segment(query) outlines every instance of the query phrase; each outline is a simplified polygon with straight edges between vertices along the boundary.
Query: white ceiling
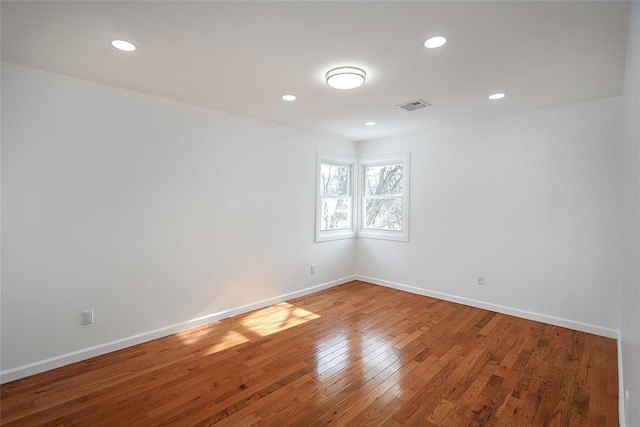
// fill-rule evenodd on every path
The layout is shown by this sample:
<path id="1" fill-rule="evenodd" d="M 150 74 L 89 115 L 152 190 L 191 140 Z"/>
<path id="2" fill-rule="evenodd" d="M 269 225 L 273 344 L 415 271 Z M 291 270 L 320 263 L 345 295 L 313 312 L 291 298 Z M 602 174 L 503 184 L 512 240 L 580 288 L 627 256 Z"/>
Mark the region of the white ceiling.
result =
<path id="1" fill-rule="evenodd" d="M 619 1 L 473 1 L 469 2 L 329 1 L 248 2 L 188 1 L 79 1 L 63 2 L 1 1 L 1 60 L 171 99 L 357 141 L 387 137 L 442 123 L 456 123 L 621 95 L 623 86 L 629 3 Z M 323 80 L 326 71 L 341 64 L 362 67 L 368 72 L 367 84 L 355 90 L 341 91 L 328 87 Z M 139 47 L 135 53 L 118 52 L 108 44 L 114 38 L 128 39 Z M 395 105 L 420 98 L 434 106 L 408 113 Z M 448 44 L 432 51 L 422 46 L 427 37 L 438 34 L 447 35 Z M 497 91 L 508 93 L 502 101 L 489 101 L 486 96 Z M 284 94 L 295 94 L 299 100 L 287 103 L 280 98 Z M 379 123 L 375 127 L 363 126 L 369 119 Z"/>

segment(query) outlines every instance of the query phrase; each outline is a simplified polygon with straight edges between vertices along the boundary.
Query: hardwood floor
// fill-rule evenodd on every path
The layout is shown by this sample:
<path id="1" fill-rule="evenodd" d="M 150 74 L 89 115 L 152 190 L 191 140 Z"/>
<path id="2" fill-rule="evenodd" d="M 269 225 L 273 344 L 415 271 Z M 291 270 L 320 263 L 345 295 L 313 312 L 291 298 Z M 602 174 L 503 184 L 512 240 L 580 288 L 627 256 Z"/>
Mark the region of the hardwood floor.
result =
<path id="1" fill-rule="evenodd" d="M 68 366 L 3 385 L 1 389 L 1 424 L 8 426 L 46 425 L 119 426 L 184 425 L 249 426 L 253 425 L 296 426 L 574 426 L 618 426 L 617 348 L 615 340 L 359 282 L 351 283 Z"/>

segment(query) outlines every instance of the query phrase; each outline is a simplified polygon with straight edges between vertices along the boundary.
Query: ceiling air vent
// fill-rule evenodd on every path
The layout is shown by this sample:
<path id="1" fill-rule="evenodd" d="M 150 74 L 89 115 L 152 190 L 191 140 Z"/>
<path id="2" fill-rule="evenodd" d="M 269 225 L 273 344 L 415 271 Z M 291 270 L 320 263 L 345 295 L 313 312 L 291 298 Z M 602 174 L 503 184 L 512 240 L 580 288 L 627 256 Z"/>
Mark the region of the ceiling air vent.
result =
<path id="1" fill-rule="evenodd" d="M 412 101 L 398 105 L 396 106 L 407 111 L 411 111 L 424 108 L 429 107 L 432 105 L 422 100 L 419 99 L 417 100 Z"/>

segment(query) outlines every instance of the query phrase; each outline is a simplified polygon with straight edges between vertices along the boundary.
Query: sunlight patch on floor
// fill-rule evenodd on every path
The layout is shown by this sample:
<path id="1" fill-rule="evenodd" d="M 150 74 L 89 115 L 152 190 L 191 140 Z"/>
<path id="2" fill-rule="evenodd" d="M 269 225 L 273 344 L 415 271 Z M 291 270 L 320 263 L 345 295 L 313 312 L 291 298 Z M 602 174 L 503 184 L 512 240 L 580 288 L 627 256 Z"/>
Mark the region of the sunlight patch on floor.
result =
<path id="1" fill-rule="evenodd" d="M 181 332 L 176 334 L 184 344 L 192 344 L 204 340 L 211 340 L 214 344 L 199 353 L 208 355 L 222 351 L 247 342 L 253 339 L 261 338 L 305 323 L 321 316 L 288 303 L 283 302 L 245 314 L 222 320 L 211 324 Z M 216 334 L 216 324 L 221 323 L 233 324 L 231 330 L 221 335 Z"/>
<path id="2" fill-rule="evenodd" d="M 223 337 L 222 341 L 212 346 L 205 350 L 202 354 L 204 355 L 208 355 L 212 354 L 228 349 L 237 345 L 245 343 L 249 341 L 249 337 L 235 331 L 230 331 Z"/>
<path id="3" fill-rule="evenodd" d="M 241 324 L 252 332 L 261 336 L 265 336 L 303 324 L 311 320 L 319 318 L 321 316 L 302 308 L 297 307 L 286 302 L 284 302 L 262 309 L 255 311 L 244 316 Z"/>

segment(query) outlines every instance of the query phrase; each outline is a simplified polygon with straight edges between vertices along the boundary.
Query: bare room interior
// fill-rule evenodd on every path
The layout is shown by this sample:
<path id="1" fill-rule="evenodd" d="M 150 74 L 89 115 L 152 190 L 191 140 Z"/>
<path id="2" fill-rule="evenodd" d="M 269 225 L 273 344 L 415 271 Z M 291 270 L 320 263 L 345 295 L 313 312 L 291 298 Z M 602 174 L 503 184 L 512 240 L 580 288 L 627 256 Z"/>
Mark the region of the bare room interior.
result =
<path id="1" fill-rule="evenodd" d="M 0 425 L 216 425 L 527 426 L 640 426 L 640 1 L 9 1 L 1 0 L 1 148 Z"/>

